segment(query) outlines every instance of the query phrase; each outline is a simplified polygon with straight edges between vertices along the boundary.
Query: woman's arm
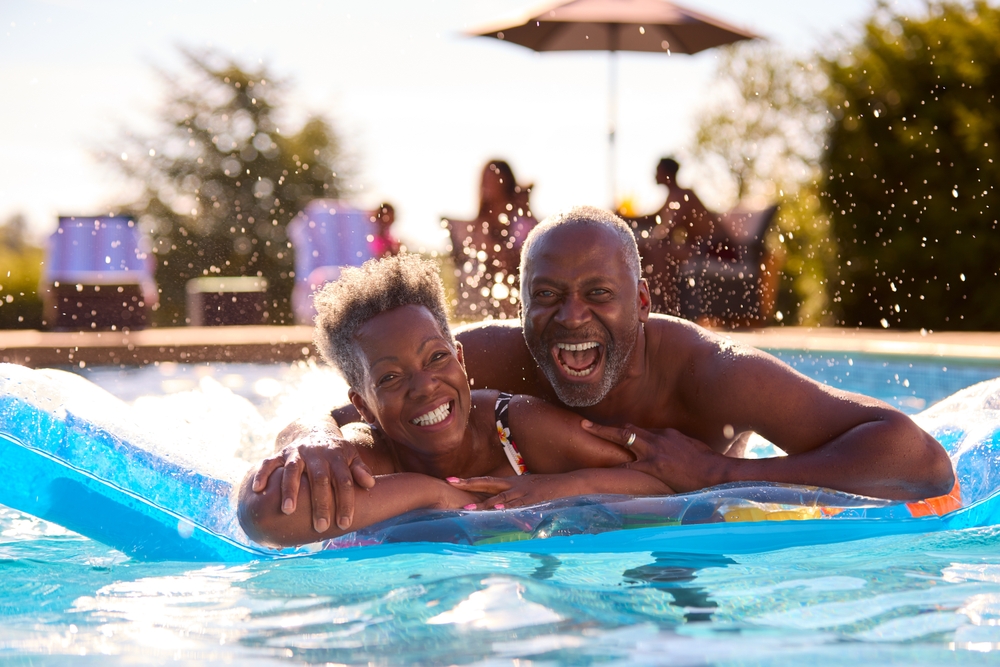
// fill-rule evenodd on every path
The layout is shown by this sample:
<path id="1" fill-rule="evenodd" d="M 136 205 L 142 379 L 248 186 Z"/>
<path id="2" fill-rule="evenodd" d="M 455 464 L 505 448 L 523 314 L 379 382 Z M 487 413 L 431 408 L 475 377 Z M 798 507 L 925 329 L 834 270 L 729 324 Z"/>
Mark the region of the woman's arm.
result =
<path id="1" fill-rule="evenodd" d="M 583 429 L 580 415 L 558 407 L 536 397 L 516 394 L 511 400 L 509 410 L 511 437 L 520 451 L 529 471 L 536 474 L 569 472 L 585 468 L 609 468 L 634 461 L 635 457 L 625 448 L 611 443 Z"/>
<path id="2" fill-rule="evenodd" d="M 475 502 L 478 497 L 456 488 L 441 480 L 417 473 L 395 473 L 378 477 L 378 484 L 367 490 L 357 489 L 355 493 L 354 520 L 348 530 L 332 525 L 320 533 L 313 528 L 308 478 L 303 478 L 299 488 L 298 502 L 293 512 L 287 515 L 281 511 L 281 488 L 285 469 L 279 468 L 271 474 L 264 489 L 258 493 L 252 489 L 253 477 L 252 471 L 244 479 L 240 488 L 238 514 L 241 526 L 251 539 L 266 546 L 281 547 L 301 545 L 339 536 L 415 509 L 458 509 Z"/>
<path id="3" fill-rule="evenodd" d="M 464 479 L 449 478 L 449 482 L 457 488 L 474 493 L 491 495 L 486 500 L 476 503 L 476 509 L 501 509 L 525 506 L 569 496 L 589 494 L 616 494 L 640 496 L 673 494 L 673 490 L 658 479 L 639 471 L 620 468 L 585 469 L 559 474 L 532 474 L 516 477 L 483 477 Z"/>

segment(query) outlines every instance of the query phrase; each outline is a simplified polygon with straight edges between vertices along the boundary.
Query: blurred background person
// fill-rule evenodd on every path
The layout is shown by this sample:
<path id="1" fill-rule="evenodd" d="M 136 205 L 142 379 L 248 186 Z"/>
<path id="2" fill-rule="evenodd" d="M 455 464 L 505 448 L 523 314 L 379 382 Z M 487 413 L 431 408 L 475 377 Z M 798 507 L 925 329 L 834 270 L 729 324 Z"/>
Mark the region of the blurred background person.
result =
<path id="1" fill-rule="evenodd" d="M 455 317 L 459 319 L 480 319 L 491 317 L 502 319 L 518 317 L 518 293 L 517 270 L 521 245 L 536 222 L 530 209 L 529 198 L 531 185 L 519 186 L 507 161 L 491 160 L 483 169 L 480 191 L 480 205 L 477 217 L 472 220 L 459 220 L 445 219 L 452 243 L 452 256 L 458 281 Z"/>
<path id="2" fill-rule="evenodd" d="M 679 187 L 676 180 L 680 165 L 675 159 L 667 157 L 660 160 L 656 172 L 656 182 L 668 188 L 667 197 L 660 209 L 648 215 L 628 218 L 635 232 L 643 266 L 644 276 L 649 280 L 653 311 L 673 315 L 681 314 L 679 267 L 681 263 L 695 256 L 709 252 L 718 226 L 718 216 L 707 209 L 693 190 Z"/>
<path id="3" fill-rule="evenodd" d="M 371 244 L 374 258 L 381 258 L 398 255 L 400 251 L 400 243 L 391 233 L 390 227 L 395 223 L 395 214 L 394 207 L 388 203 L 382 203 L 379 208 L 375 210 L 371 219 L 377 230 L 373 237 Z"/>

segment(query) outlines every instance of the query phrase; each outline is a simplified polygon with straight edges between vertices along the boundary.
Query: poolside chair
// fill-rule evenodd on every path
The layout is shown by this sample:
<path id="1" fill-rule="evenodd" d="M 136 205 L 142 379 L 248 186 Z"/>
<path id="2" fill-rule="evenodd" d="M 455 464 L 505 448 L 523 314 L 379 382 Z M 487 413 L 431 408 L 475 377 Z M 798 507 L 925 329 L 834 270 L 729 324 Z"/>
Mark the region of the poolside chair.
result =
<path id="1" fill-rule="evenodd" d="M 684 261 L 680 266 L 681 312 L 685 318 L 705 324 L 730 328 L 762 326 L 770 316 L 774 304 L 773 289 L 769 282 L 771 272 L 765 250 L 766 233 L 776 216 L 777 204 L 762 210 L 750 211 L 735 209 L 720 216 L 719 227 L 709 251 Z"/>
<path id="2" fill-rule="evenodd" d="M 369 211 L 357 209 L 341 201 L 324 199 L 311 201 L 289 224 L 288 233 L 294 251 L 295 273 L 295 285 L 293 289 L 292 304 L 296 321 L 301 324 L 312 324 L 316 313 L 312 304 L 312 294 L 326 283 L 337 278 L 343 266 L 359 266 L 374 256 L 371 244 L 377 231 Z"/>
<path id="3" fill-rule="evenodd" d="M 59 330 L 137 330 L 147 326 L 149 309 L 158 301 L 158 293 L 154 279 L 152 256 L 144 251 L 141 234 L 133 219 L 126 216 L 91 217 L 61 216 L 56 230 L 49 238 L 40 290 L 45 306 L 43 321 L 47 327 Z"/>

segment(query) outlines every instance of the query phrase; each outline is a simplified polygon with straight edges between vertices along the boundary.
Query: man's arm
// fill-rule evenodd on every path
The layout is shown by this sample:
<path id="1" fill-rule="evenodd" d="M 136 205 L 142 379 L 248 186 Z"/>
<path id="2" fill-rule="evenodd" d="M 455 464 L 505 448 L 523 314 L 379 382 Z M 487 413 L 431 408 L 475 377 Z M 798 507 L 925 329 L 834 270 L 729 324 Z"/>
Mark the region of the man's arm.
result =
<path id="1" fill-rule="evenodd" d="M 750 431 L 755 431 L 789 454 L 785 457 L 753 460 L 724 457 L 702 442 L 672 429 L 644 431 L 626 425 L 622 428 L 592 427 L 594 431 L 617 443 L 629 429 L 635 430 L 644 442 L 635 450 L 643 460 L 629 466 L 653 474 L 678 491 L 688 491 L 732 481 L 767 481 L 821 486 L 871 496 L 905 501 L 946 494 L 954 484 L 953 468 L 943 447 L 904 414 L 875 399 L 821 385 L 761 351 L 732 344 L 712 336 L 694 351 L 678 384 L 683 388 L 684 402 L 692 421 L 718 433 L 701 432 L 717 442 Z"/>
<path id="2" fill-rule="evenodd" d="M 954 485 L 954 471 L 944 448 L 907 416 L 877 399 L 828 387 L 806 377 L 771 356 L 749 348 L 736 349 L 731 370 L 721 369 L 726 360 L 716 356 L 716 363 L 709 367 L 707 384 L 718 400 L 707 409 L 718 410 L 724 424 L 733 424 L 736 432 L 755 431 L 789 454 L 785 457 L 764 460 L 728 459 L 722 474 L 725 482 L 758 479 L 825 486 L 866 495 L 903 500 L 931 497 L 948 493 Z"/>
<path id="3" fill-rule="evenodd" d="M 280 547 L 296 546 L 339 536 L 412 510 L 425 508 L 456 509 L 475 502 L 476 496 L 456 488 L 441 480 L 417 473 L 397 473 L 379 477 L 379 485 L 355 495 L 354 524 L 348 529 L 328 525 L 325 530 L 318 532 L 314 529 L 309 508 L 311 492 L 308 481 L 298 486 L 298 510 L 286 514 L 279 507 L 279 498 L 283 495 L 285 470 L 280 468 L 271 474 L 264 490 L 251 490 L 252 474 L 248 474 L 241 487 L 238 511 L 240 523 L 247 535 L 256 542 L 267 546 Z"/>

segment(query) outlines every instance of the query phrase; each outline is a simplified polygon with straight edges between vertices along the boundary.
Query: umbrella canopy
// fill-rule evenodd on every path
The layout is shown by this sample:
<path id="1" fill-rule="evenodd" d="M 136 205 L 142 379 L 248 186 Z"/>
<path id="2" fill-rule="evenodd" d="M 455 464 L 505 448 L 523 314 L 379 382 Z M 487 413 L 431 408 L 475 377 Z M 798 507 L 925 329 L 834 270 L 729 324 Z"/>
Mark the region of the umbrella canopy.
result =
<path id="1" fill-rule="evenodd" d="M 570 0 L 533 13 L 514 24 L 499 25 L 474 31 L 476 35 L 492 37 L 524 46 L 537 51 L 564 51 L 581 50 L 628 51 L 693 54 L 709 48 L 758 37 L 753 33 L 708 16 L 663 0 Z"/>
<path id="2" fill-rule="evenodd" d="M 566 0 L 536 11 L 513 23 L 499 24 L 474 30 L 471 35 L 490 37 L 524 46 L 537 51 L 570 51 L 599 50 L 611 52 L 612 56 L 609 72 L 609 177 L 612 198 L 616 197 L 615 158 L 614 144 L 617 109 L 617 78 L 615 54 L 620 51 L 693 54 L 709 48 L 759 37 L 754 33 L 728 24 L 720 20 L 663 0 Z"/>

